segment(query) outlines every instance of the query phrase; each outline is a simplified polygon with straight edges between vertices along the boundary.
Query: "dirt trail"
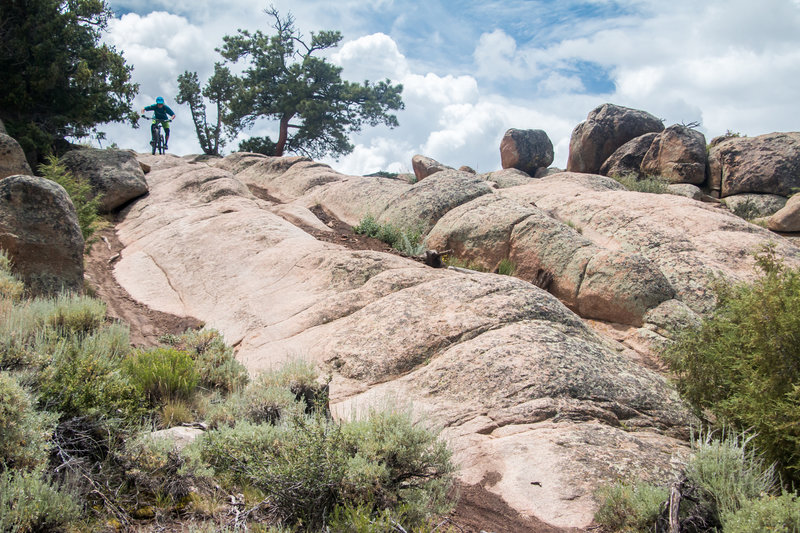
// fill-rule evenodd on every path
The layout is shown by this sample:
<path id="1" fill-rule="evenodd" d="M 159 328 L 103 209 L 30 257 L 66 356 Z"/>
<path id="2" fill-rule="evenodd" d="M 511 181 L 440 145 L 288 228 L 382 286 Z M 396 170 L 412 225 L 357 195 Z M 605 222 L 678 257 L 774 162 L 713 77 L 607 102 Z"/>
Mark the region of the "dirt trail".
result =
<path id="1" fill-rule="evenodd" d="M 203 327 L 203 321 L 190 317 L 181 317 L 154 310 L 136 301 L 117 282 L 113 274 L 114 265 L 123 247 L 116 235 L 115 228 L 111 226 L 97 233 L 98 238 L 85 258 L 85 276 L 96 296 L 106 303 L 109 315 L 130 325 L 131 343 L 140 347 L 157 345 L 160 337 L 166 334 L 179 334 L 190 328 Z M 510 507 L 497 495 L 488 491 L 482 483 L 475 485 L 460 484 L 454 489 L 460 497 L 456 508 L 448 517 L 443 517 L 441 529 L 469 533 L 563 533 L 582 531 L 577 529 L 563 529 L 552 526 L 536 519 L 523 516 Z M 316 207 L 312 212 L 333 231 L 327 232 L 309 228 L 302 228 L 318 239 L 339 244 L 353 250 L 372 250 L 400 254 L 381 241 L 353 233 L 352 227 Z M 271 201 L 276 201 L 263 190 L 253 190 L 255 195 Z M 118 217 L 125 216 L 123 211 Z"/>

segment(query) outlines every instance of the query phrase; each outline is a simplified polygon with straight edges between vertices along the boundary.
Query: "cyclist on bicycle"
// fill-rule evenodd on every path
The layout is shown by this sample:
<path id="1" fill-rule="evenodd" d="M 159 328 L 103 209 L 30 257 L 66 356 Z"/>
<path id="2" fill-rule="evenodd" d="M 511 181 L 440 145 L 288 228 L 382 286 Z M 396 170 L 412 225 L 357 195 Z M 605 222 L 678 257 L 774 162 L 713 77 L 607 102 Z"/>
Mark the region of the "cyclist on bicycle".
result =
<path id="1" fill-rule="evenodd" d="M 159 122 L 162 124 L 165 132 L 165 138 L 164 149 L 168 149 L 168 144 L 170 133 L 170 126 L 169 120 L 175 120 L 175 115 L 169 106 L 165 105 L 163 97 L 160 96 L 156 98 L 156 104 L 145 107 L 141 110 L 141 114 L 143 114 L 147 111 L 154 111 L 154 116 L 151 128 L 152 138 L 155 138 L 155 131 Z"/>

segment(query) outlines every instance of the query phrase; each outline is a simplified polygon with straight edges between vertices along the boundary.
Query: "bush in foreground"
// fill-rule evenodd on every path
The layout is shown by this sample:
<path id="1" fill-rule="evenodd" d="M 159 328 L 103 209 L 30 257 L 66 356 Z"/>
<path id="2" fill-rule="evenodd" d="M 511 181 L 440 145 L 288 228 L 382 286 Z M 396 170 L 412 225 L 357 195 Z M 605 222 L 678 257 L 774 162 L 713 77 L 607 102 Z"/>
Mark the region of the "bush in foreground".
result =
<path id="1" fill-rule="evenodd" d="M 404 413 L 372 413 L 362 421 L 337 423 L 318 412 L 309 416 L 295 416 L 276 425 L 242 422 L 233 427 L 223 426 L 202 436 L 195 445 L 199 458 L 229 483 L 254 487 L 263 492 L 263 511 L 288 526 L 300 525 L 308 530 L 317 531 L 338 506 L 367 507 L 373 517 L 388 510 L 409 524 L 421 524 L 428 516 L 445 511 L 448 506 L 446 495 L 452 483 L 453 466 L 446 446 L 437 439 L 435 434 L 413 423 L 409 415 Z"/>
<path id="2" fill-rule="evenodd" d="M 7 469 L 30 470 L 43 465 L 47 462 L 51 436 L 55 423 L 55 417 L 46 413 L 36 411 L 32 399 L 15 378 L 7 372 L 0 372 L 0 472 Z"/>
<path id="3" fill-rule="evenodd" d="M 684 478 L 676 486 L 682 496 L 679 518 L 681 531 L 708 532 L 725 531 L 796 531 L 781 527 L 782 524 L 792 524 L 800 515 L 800 505 L 794 493 L 780 492 L 774 467 L 767 464 L 752 446 L 752 436 L 728 432 L 724 434 L 708 433 L 693 441 L 694 452 L 687 465 Z M 638 532 L 667 531 L 669 522 L 669 491 L 667 487 L 659 487 L 644 483 L 630 484 L 619 483 L 600 489 L 597 494 L 601 506 L 595 516 L 596 523 L 611 531 Z M 776 526 L 773 530 L 765 525 Z M 761 523 L 764 527 L 754 527 Z"/>
<path id="4" fill-rule="evenodd" d="M 786 482 L 800 482 L 800 269 L 786 267 L 777 259 L 773 248 L 767 248 L 756 257 L 763 276 L 752 284 L 716 284 L 718 304 L 712 317 L 705 320 L 698 329 L 687 331 L 677 342 L 666 349 L 664 356 L 677 378 L 678 389 L 700 414 L 741 430 L 750 429 L 754 433 L 753 444 L 765 453 L 767 461 L 776 461 Z"/>
<path id="5" fill-rule="evenodd" d="M 68 524 L 77 520 L 80 515 L 80 506 L 67 494 L 43 479 L 41 472 L 0 471 L 0 531 L 17 533 L 61 531 Z"/>

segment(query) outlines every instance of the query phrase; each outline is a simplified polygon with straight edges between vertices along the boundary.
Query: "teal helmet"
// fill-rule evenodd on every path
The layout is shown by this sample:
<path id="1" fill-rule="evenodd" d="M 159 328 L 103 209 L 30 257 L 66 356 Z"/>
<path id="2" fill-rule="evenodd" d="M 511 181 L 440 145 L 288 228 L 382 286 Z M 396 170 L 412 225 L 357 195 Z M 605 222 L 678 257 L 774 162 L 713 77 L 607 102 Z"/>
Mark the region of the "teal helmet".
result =
<path id="1" fill-rule="evenodd" d="M 156 103 L 159 104 L 164 104 L 164 98 L 160 96 L 156 98 Z"/>

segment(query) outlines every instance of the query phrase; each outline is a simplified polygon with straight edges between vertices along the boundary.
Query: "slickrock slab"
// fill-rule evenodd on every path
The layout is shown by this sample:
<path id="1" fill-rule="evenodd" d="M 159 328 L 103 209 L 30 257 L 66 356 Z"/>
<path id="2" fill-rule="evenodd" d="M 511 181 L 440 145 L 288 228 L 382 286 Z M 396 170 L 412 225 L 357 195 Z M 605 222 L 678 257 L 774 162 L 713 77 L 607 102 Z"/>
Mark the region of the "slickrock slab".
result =
<path id="1" fill-rule="evenodd" d="M 334 197 L 332 191 L 361 181 L 300 160 L 285 166 L 285 170 L 255 174 L 264 161 L 256 161 L 234 176 L 221 165 L 197 164 L 152 171 L 146 176 L 151 194 L 135 203 L 117 229 L 125 248 L 114 275 L 134 298 L 156 309 L 193 316 L 222 331 L 227 341 L 237 346 L 237 357 L 253 372 L 271 368 L 288 359 L 307 358 L 332 375 L 331 390 L 334 412 L 346 417 L 372 403 L 397 398 L 444 430 L 443 435 L 452 445 L 465 482 L 496 481 L 490 488 L 518 511 L 558 526 L 584 527 L 590 523 L 596 506 L 592 494 L 597 485 L 624 475 L 668 482 L 688 450 L 682 439 L 691 418 L 665 380 L 612 348 L 553 296 L 523 280 L 490 274 L 465 274 L 449 270 L 427 268 L 417 262 L 378 252 L 356 252 L 318 241 L 272 212 L 274 205 L 252 197 L 238 176 L 268 184 L 270 194 L 291 196 L 305 189 L 298 202 Z M 447 171 L 427 177 L 424 184 Z"/>

